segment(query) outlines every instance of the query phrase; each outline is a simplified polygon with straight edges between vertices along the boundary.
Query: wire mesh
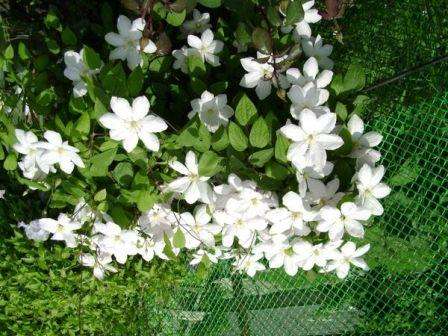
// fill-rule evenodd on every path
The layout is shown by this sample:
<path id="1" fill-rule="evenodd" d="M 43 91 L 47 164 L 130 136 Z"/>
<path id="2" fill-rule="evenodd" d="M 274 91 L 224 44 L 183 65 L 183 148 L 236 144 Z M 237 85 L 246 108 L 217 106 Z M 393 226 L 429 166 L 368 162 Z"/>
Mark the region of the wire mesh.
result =
<path id="1" fill-rule="evenodd" d="M 376 100 L 368 128 L 379 132 L 385 136 L 380 148 L 383 155 L 382 162 L 387 168 L 386 180 L 393 188 L 392 194 L 384 201 L 385 215 L 374 219 L 365 238 L 372 246 L 366 259 L 371 268 L 368 273 L 353 269 L 348 278 L 342 281 L 334 277 L 323 277 L 310 273 L 290 277 L 281 270 L 273 270 L 257 275 L 254 279 L 234 274 L 230 265 L 223 263 L 217 265 L 207 279 L 200 280 L 192 274 L 164 303 L 153 309 L 153 302 L 147 301 L 149 309 L 140 312 L 148 319 L 158 319 L 167 323 L 158 331 L 159 335 L 287 336 L 298 335 L 448 335 L 448 329 L 448 160 L 448 92 L 446 86 L 448 63 L 444 62 L 407 76 L 399 82 L 376 89 L 372 95 Z M 335 44 L 336 64 L 344 67 L 353 61 L 363 64 L 367 71 L 369 84 L 373 83 L 444 55 L 448 52 L 446 41 L 448 37 L 446 6 L 435 0 L 389 1 L 366 0 L 357 2 L 346 18 L 339 21 L 344 35 L 344 45 Z M 148 335 L 143 325 L 141 335 Z"/>
<path id="2" fill-rule="evenodd" d="M 448 289 L 447 245 L 448 241 L 448 94 L 411 108 L 402 108 L 390 114 L 375 116 L 369 127 L 382 133 L 385 137 L 380 149 L 383 154 L 382 162 L 388 169 L 386 179 L 394 190 L 385 202 L 385 213 L 371 223 L 366 239 L 372 246 L 367 260 L 371 267 L 369 272 L 354 270 L 347 279 L 340 281 L 336 277 L 316 276 L 311 273 L 290 277 L 280 270 L 272 270 L 258 275 L 253 279 L 232 273 L 230 265 L 223 263 L 217 265 L 209 277 L 198 284 L 193 275 L 182 287 L 173 291 L 172 295 L 158 310 L 158 314 L 169 321 L 161 335 L 191 335 L 258 336 L 360 334 L 385 335 L 446 335 L 448 331 L 447 319 Z"/>

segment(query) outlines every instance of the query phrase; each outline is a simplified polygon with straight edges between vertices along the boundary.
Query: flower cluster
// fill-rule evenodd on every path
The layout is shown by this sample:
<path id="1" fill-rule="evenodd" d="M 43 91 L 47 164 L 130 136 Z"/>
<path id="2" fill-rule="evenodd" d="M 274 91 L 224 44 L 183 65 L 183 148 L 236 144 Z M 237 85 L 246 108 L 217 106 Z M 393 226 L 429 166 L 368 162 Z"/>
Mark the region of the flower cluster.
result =
<path id="1" fill-rule="evenodd" d="M 29 179 L 43 179 L 50 172 L 56 172 L 55 165 L 57 165 L 64 173 L 71 174 L 74 169 L 75 165 L 84 169 L 84 163 L 78 154 L 79 150 L 75 147 L 69 145 L 67 141 L 63 141 L 59 133 L 52 131 L 46 131 L 43 136 L 46 141 L 39 141 L 36 135 L 31 131 L 26 132 L 20 129 L 15 129 L 15 135 L 18 142 L 13 147 L 15 151 L 23 155 L 22 159 L 18 164 L 24 176 Z"/>
<path id="2" fill-rule="evenodd" d="M 113 157 L 118 163 L 111 175 L 124 203 L 137 203 L 138 209 L 126 225 L 121 225 L 105 201 L 107 185 L 91 199 L 81 200 L 71 214 L 61 213 L 57 219 L 44 218 L 20 224 L 29 239 L 63 241 L 67 247 L 79 249 L 79 260 L 84 266 L 93 268 L 94 276 L 101 279 L 108 273 L 118 271 L 113 263 L 124 264 L 130 257 L 139 256 L 149 262 L 155 257 L 165 260 L 184 251 L 188 255 L 191 266 L 229 259 L 237 270 L 252 276 L 267 268 L 282 268 L 293 277 L 299 270 L 308 271 L 314 269 L 322 273 L 335 272 L 339 278 L 347 277 L 351 265 L 367 270 L 363 256 L 369 249 L 369 243 L 357 248 L 356 242 L 364 238 L 366 222 L 373 216 L 381 215 L 384 210 L 379 200 L 390 194 L 390 188 L 383 183 L 384 167 L 377 164 L 382 155 L 375 148 L 383 138 L 376 132 L 364 132 L 364 122 L 353 112 L 346 121 L 331 110 L 329 87 L 333 77 L 332 46 L 323 44 L 321 36 L 313 37 L 310 24 L 320 21 L 320 17 L 312 1 L 302 2 L 304 16 L 292 23 L 279 6 L 283 34 L 291 33 L 307 58 L 299 68 L 292 66 L 300 53 L 257 52 L 255 57 L 242 57 L 236 64 L 245 71 L 239 83 L 240 87 L 253 89 L 260 100 L 268 101 L 273 89 L 288 102 L 286 112 L 292 119 L 280 120 L 275 129 L 261 115 L 252 128 L 248 140 L 243 131 L 231 118 L 247 129 L 256 112 L 240 115 L 251 109 L 251 102 L 233 109 L 224 90 L 193 90 L 200 97 L 191 100 L 190 122 L 182 132 L 170 138 L 167 134 L 168 121 L 152 112 L 154 105 L 145 95 L 136 97 L 131 104 L 125 95 L 109 94 L 110 112 L 104 111 L 96 117 L 98 125 L 109 132 L 91 134 L 90 141 L 94 142 L 96 136 L 111 139 L 99 144 L 96 164 L 101 165 L 109 150 L 114 156 L 121 145 L 126 153 Z M 47 130 L 44 134 L 45 141 L 39 141 L 33 132 L 17 129 L 14 150 L 24 156 L 19 165 L 27 179 L 43 179 L 57 168 L 70 175 L 76 166 L 83 168 L 84 164 L 76 148 L 63 141 L 59 133 Z M 218 54 L 224 49 L 224 42 L 215 39 L 209 14 L 193 9 L 191 20 L 184 21 L 181 29 L 187 44 L 169 54 L 173 67 L 188 75 L 193 60 L 216 67 L 221 65 Z M 130 70 L 143 66 L 145 54 L 154 54 L 158 47 L 148 38 L 146 21 L 142 18 L 132 21 L 120 14 L 117 24 L 118 33 L 107 33 L 104 39 L 115 48 L 109 54 L 110 61 L 126 61 Z M 88 92 L 87 78 L 100 73 L 103 65 L 87 66 L 85 50 L 65 52 L 65 74 L 73 83 L 73 95 L 79 99 Z M 284 161 L 270 163 L 262 173 L 256 171 L 274 156 L 274 148 L 259 150 L 274 136 L 286 146 Z M 254 175 L 245 174 L 245 165 L 241 164 L 236 168 L 230 164 L 242 160 L 251 161 L 256 154 L 265 156 L 264 163 L 254 163 Z M 274 179 L 281 174 L 292 177 L 281 187 L 270 190 L 270 184 L 262 184 L 264 176 Z M 344 182 L 336 168 L 340 158 L 352 171 Z M 230 142 L 234 149 L 222 154 L 229 162 L 220 163 L 217 152 L 223 151 Z M 258 150 L 251 155 L 244 155 L 249 142 Z M 94 111 L 101 110 L 101 97 L 94 100 Z M 187 129 L 196 122 L 199 129 Z M 136 186 L 146 189 L 126 190 Z M 127 175 L 132 177 L 129 183 L 125 182 Z"/>

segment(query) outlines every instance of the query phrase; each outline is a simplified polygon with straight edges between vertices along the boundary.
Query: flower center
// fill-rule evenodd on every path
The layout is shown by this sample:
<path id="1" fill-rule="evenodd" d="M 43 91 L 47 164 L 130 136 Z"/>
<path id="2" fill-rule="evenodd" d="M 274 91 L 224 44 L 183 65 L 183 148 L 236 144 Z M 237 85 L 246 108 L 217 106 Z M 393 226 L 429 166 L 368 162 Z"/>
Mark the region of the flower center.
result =
<path id="1" fill-rule="evenodd" d="M 306 140 L 308 144 L 311 144 L 315 142 L 315 138 L 313 134 L 311 134 L 307 136 L 307 140 Z"/>
<path id="2" fill-rule="evenodd" d="M 236 226 L 241 227 L 245 224 L 244 223 L 242 219 L 238 219 L 235 223 Z"/>
<path id="3" fill-rule="evenodd" d="M 65 155 L 66 152 L 64 148 L 62 147 L 58 147 L 57 152 L 59 155 Z"/>
<path id="4" fill-rule="evenodd" d="M 131 121 L 130 123 L 130 127 L 135 130 L 138 130 L 140 127 L 139 123 L 136 121 Z"/>
<path id="5" fill-rule="evenodd" d="M 302 214 L 299 212 L 293 212 L 292 215 L 293 220 L 297 220 L 302 218 Z"/>

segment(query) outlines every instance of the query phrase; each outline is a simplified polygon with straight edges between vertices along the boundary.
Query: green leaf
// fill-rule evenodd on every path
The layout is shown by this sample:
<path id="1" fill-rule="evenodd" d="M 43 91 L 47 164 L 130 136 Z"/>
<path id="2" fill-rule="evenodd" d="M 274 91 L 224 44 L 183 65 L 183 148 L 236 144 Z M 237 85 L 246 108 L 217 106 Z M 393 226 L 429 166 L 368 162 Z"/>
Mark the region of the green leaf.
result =
<path id="1" fill-rule="evenodd" d="M 61 38 L 64 44 L 68 45 L 69 46 L 75 46 L 77 43 L 77 37 L 69 27 L 65 27 L 62 32 L 61 34 Z"/>
<path id="2" fill-rule="evenodd" d="M 340 159 L 336 161 L 334 168 L 334 172 L 339 179 L 341 183 L 341 191 L 344 191 L 348 189 L 351 185 L 351 181 L 353 176 L 355 172 L 354 166 L 350 164 L 350 159 Z"/>
<path id="3" fill-rule="evenodd" d="M 238 42 L 244 45 L 251 43 L 252 39 L 251 34 L 248 27 L 245 23 L 241 22 L 239 22 L 235 33 L 235 37 Z"/>
<path id="4" fill-rule="evenodd" d="M 335 111 L 337 115 L 340 120 L 344 121 L 348 118 L 347 117 L 348 114 L 346 105 L 343 104 L 339 102 L 337 102 L 335 109 Z"/>
<path id="5" fill-rule="evenodd" d="M 87 46 L 84 46 L 83 59 L 84 63 L 92 70 L 99 69 L 101 66 L 101 59 L 98 53 L 97 53 L 91 48 Z"/>
<path id="6" fill-rule="evenodd" d="M 272 25 L 276 27 L 280 26 L 282 23 L 281 19 L 280 18 L 279 13 L 276 7 L 272 6 L 268 6 L 266 14 L 267 14 L 267 18 L 268 20 L 271 24 Z"/>
<path id="7" fill-rule="evenodd" d="M 45 42 L 49 51 L 54 54 L 58 54 L 60 52 L 60 48 L 56 40 L 55 40 L 51 38 L 46 37 L 45 40 Z"/>
<path id="8" fill-rule="evenodd" d="M 101 153 L 96 155 L 91 158 L 91 161 L 90 172 L 93 177 L 99 177 L 104 176 L 108 173 L 108 168 L 113 161 L 114 158 L 116 154 L 117 149 L 115 148 L 114 148 Z"/>
<path id="9" fill-rule="evenodd" d="M 5 59 L 9 59 L 9 60 L 14 58 L 14 49 L 12 45 L 11 44 L 5 49 L 4 54 Z"/>
<path id="10" fill-rule="evenodd" d="M 411 157 L 402 164 L 397 173 L 390 178 L 388 182 L 390 186 L 403 186 L 416 181 L 422 170 L 419 164 L 417 159 Z"/>
<path id="11" fill-rule="evenodd" d="M 275 158 L 280 162 L 285 163 L 289 161 L 286 157 L 286 156 L 288 152 L 289 144 L 289 140 L 283 135 L 279 132 L 277 132 L 277 139 L 275 142 Z"/>
<path id="12" fill-rule="evenodd" d="M 104 89 L 108 91 L 113 95 L 121 97 L 127 96 L 127 85 L 126 74 L 120 61 L 119 63 L 112 67 L 113 68 L 109 67 L 101 72 L 100 76 Z"/>
<path id="13" fill-rule="evenodd" d="M 207 151 L 202 154 L 199 161 L 199 175 L 202 176 L 209 176 L 209 177 L 213 176 L 218 172 L 221 170 L 221 157 L 220 157 L 215 153 L 211 151 Z"/>
<path id="14" fill-rule="evenodd" d="M 266 165 L 265 170 L 265 172 L 268 177 L 278 180 L 283 180 L 288 177 L 289 173 L 288 169 L 282 165 L 276 162 L 270 162 Z"/>
<path id="15" fill-rule="evenodd" d="M 107 109 L 104 105 L 97 97 L 95 100 L 95 103 L 94 108 L 92 111 L 91 118 L 96 120 L 109 111 Z"/>
<path id="16" fill-rule="evenodd" d="M 339 74 L 338 74 L 334 76 L 330 86 L 330 88 L 334 91 L 336 96 L 337 96 L 344 92 L 344 83 L 343 76 Z"/>
<path id="17" fill-rule="evenodd" d="M 84 135 L 87 135 L 90 131 L 90 117 L 88 113 L 86 112 L 84 112 L 78 120 L 77 120 L 75 128 L 78 132 Z"/>
<path id="18" fill-rule="evenodd" d="M 149 191 L 147 190 L 141 190 L 138 192 L 137 201 L 137 205 L 138 209 L 142 212 L 144 212 L 152 208 L 156 201 L 157 197 Z"/>
<path id="19" fill-rule="evenodd" d="M 21 41 L 18 46 L 18 52 L 19 56 L 22 60 L 26 60 L 30 58 L 31 56 L 31 55 L 28 49 L 25 44 Z"/>
<path id="20" fill-rule="evenodd" d="M 235 116 L 237 120 L 240 125 L 245 126 L 249 123 L 253 122 L 254 119 L 257 114 L 257 110 L 254 104 L 249 98 L 246 94 L 243 94 L 237 104 L 235 112 Z"/>
<path id="21" fill-rule="evenodd" d="M 334 154 L 340 156 L 344 156 L 350 154 L 353 148 L 353 145 L 352 136 L 350 132 L 347 127 L 343 126 L 340 130 L 339 132 L 339 136 L 343 139 L 344 143 L 342 146 L 337 149 L 333 151 Z"/>
<path id="22" fill-rule="evenodd" d="M 221 6 L 221 0 L 198 0 L 198 4 L 199 3 L 204 6 L 210 8 L 217 8 Z"/>
<path id="23" fill-rule="evenodd" d="M 134 173 L 133 170 L 132 164 L 128 162 L 120 162 L 114 169 L 112 173 L 112 174 L 119 184 L 125 186 L 129 186 L 132 182 Z"/>
<path id="24" fill-rule="evenodd" d="M 177 144 L 182 147 L 193 147 L 199 151 L 203 152 L 207 151 L 210 147 L 211 143 L 211 138 L 210 134 L 204 125 L 195 117 L 184 129 L 179 135 L 176 140 Z"/>
<path id="25" fill-rule="evenodd" d="M 48 12 L 48 13 L 44 19 L 44 24 L 45 24 L 47 28 L 56 28 L 60 27 L 60 22 L 56 12 L 52 9 Z"/>
<path id="26" fill-rule="evenodd" d="M 183 248 L 185 245 L 185 238 L 184 234 L 180 228 L 178 228 L 175 233 L 173 237 L 173 246 L 176 248 Z"/>
<path id="27" fill-rule="evenodd" d="M 184 21 L 186 16 L 186 9 L 183 10 L 179 12 L 173 11 L 169 12 L 166 18 L 166 21 L 171 25 L 177 27 L 181 25 Z"/>
<path id="28" fill-rule="evenodd" d="M 132 222 L 130 216 L 131 214 L 127 211 L 121 206 L 117 204 L 114 204 L 111 208 L 110 214 L 116 223 L 122 226 L 127 227 L 128 227 L 131 222 Z"/>
<path id="29" fill-rule="evenodd" d="M 296 23 L 302 20 L 304 16 L 304 12 L 302 4 L 302 1 L 297 0 L 297 1 L 290 2 L 286 10 L 286 15 L 285 24 L 286 26 L 295 24 Z"/>
<path id="30" fill-rule="evenodd" d="M 171 65 L 171 61 L 170 56 L 159 56 L 150 62 L 148 70 L 150 71 L 162 74 L 166 72 L 170 67 Z"/>
<path id="31" fill-rule="evenodd" d="M 46 107 L 50 105 L 56 98 L 56 95 L 53 88 L 48 88 L 39 93 L 39 94 L 36 99 L 36 104 L 40 107 Z"/>
<path id="32" fill-rule="evenodd" d="M 189 55 L 186 60 L 188 68 L 189 74 L 195 77 L 202 77 L 206 72 L 206 68 L 203 60 L 198 56 L 194 55 Z"/>
<path id="33" fill-rule="evenodd" d="M 49 189 L 47 186 L 42 183 L 39 182 L 26 179 L 19 176 L 15 177 L 17 178 L 18 182 L 29 187 L 33 188 L 37 190 L 46 191 L 50 190 Z"/>
<path id="34" fill-rule="evenodd" d="M 211 139 L 212 141 L 212 148 L 216 151 L 221 151 L 227 148 L 229 144 L 229 140 L 227 132 L 227 128 L 223 127 L 221 127 L 214 133 L 213 134 Z"/>
<path id="35" fill-rule="evenodd" d="M 260 51 L 265 54 L 270 54 L 272 50 L 273 42 L 271 37 L 269 33 L 265 29 L 258 27 L 257 27 L 253 30 L 252 35 L 252 40 L 255 47 L 257 49 Z"/>
<path id="36" fill-rule="evenodd" d="M 348 69 L 346 74 L 344 77 L 344 91 L 358 90 L 362 89 L 365 85 L 366 81 L 365 73 L 364 69 L 360 66 L 355 64 L 351 64 Z"/>
<path id="37" fill-rule="evenodd" d="M 228 127 L 228 131 L 229 139 L 231 146 L 237 151 L 244 151 L 248 146 L 248 140 L 242 129 L 236 124 L 234 122 L 230 122 Z"/>
<path id="38" fill-rule="evenodd" d="M 266 149 L 258 151 L 250 155 L 248 159 L 251 164 L 257 167 L 263 167 L 272 157 L 275 151 L 271 148 L 267 149 Z"/>
<path id="39" fill-rule="evenodd" d="M 144 75 L 140 66 L 139 66 L 133 70 L 128 79 L 127 82 L 129 94 L 131 97 L 136 96 L 139 94 L 143 86 Z"/>
<path id="40" fill-rule="evenodd" d="M 4 169 L 10 171 L 15 170 L 17 167 L 17 158 L 15 154 L 13 153 L 9 153 L 5 160 L 3 164 Z"/>
<path id="41" fill-rule="evenodd" d="M 358 95 L 355 99 L 353 103 L 354 107 L 353 113 L 359 115 L 357 116 L 361 116 L 363 115 L 366 108 L 369 104 L 370 103 L 370 99 L 368 96 L 364 95 Z"/>
<path id="42" fill-rule="evenodd" d="M 250 132 L 249 138 L 250 142 L 253 147 L 262 148 L 266 146 L 270 141 L 270 133 L 269 128 L 266 122 L 263 117 L 260 116 L 253 125 Z"/>
<path id="43" fill-rule="evenodd" d="M 0 160 L 3 160 L 5 157 L 5 153 L 2 145 L 0 142 Z"/>
<path id="44" fill-rule="evenodd" d="M 103 189 L 101 190 L 94 195 L 94 200 L 98 202 L 104 201 L 105 200 L 107 195 L 107 190 L 105 189 Z"/>

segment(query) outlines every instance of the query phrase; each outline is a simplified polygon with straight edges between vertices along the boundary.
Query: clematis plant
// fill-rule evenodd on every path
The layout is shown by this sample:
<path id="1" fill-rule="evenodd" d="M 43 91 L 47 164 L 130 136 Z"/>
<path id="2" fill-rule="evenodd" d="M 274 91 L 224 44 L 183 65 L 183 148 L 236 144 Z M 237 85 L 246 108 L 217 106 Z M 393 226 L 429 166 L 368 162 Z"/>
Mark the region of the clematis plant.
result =
<path id="1" fill-rule="evenodd" d="M 381 135 L 365 125 L 361 118 L 366 96 L 359 96 L 352 102 L 353 93 L 362 88 L 365 80 L 359 67 L 351 66 L 347 75 L 333 73 L 332 46 L 312 31 L 312 25 L 321 19 L 313 1 L 283 0 L 260 5 L 255 1 L 229 1 L 219 9 L 220 1 L 200 1 L 201 7 L 193 8 L 196 2 L 155 0 L 144 3 L 133 18 L 116 12 L 116 32 L 111 32 L 115 21 L 112 17 L 73 38 L 65 27 L 57 27 L 56 32 L 62 35 L 63 45 L 54 47 L 51 41 L 40 41 L 51 50 L 51 66 L 41 57 L 30 63 L 26 75 L 4 75 L 7 91 L 21 98 L 22 118 L 13 118 L 14 106 L 2 105 L 0 124 L 0 157 L 11 178 L 26 189 L 26 194 L 47 205 L 38 218 L 18 225 L 29 239 L 36 241 L 50 240 L 71 250 L 81 265 L 91 268 L 95 277 L 101 279 L 120 271 L 122 265 L 140 259 L 143 268 L 149 263 L 183 263 L 208 270 L 211 265 L 226 260 L 236 271 L 252 276 L 270 269 L 282 269 L 290 276 L 313 270 L 325 277 L 330 273 L 342 278 L 351 276 L 350 267 L 368 270 L 364 257 L 368 250 L 370 221 L 385 211 L 380 201 L 392 191 L 382 180 L 386 170 L 380 163 Z M 19 68 L 10 52 L 2 62 L 4 69 Z M 56 22 L 48 19 L 48 30 Z M 27 57 L 21 44 L 19 54 Z M 28 57 L 41 54 L 33 50 Z M 107 17 L 104 7 L 100 16 Z"/>

